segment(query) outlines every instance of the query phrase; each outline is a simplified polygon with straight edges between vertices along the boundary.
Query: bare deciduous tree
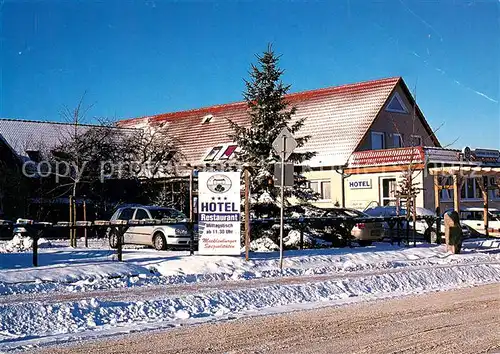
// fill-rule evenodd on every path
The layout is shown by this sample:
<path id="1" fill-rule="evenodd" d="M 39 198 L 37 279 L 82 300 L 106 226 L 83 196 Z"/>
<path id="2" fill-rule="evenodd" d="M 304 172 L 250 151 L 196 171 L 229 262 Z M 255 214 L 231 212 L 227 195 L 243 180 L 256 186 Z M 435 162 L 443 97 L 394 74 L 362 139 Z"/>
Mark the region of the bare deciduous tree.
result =
<path id="1" fill-rule="evenodd" d="M 141 167 L 141 172 L 137 174 L 139 178 L 146 180 L 156 179 L 160 177 L 175 175 L 177 172 L 176 168 L 182 156 L 178 147 L 178 141 L 170 134 L 168 124 L 165 122 L 158 123 L 154 122 L 149 122 L 144 128 L 136 129 L 133 133 L 129 135 L 126 142 L 127 146 L 125 150 L 128 161 Z"/>
<path id="2" fill-rule="evenodd" d="M 177 139 L 170 134 L 168 124 L 164 122 L 155 122 L 149 121 L 145 127 L 139 129 L 128 135 L 126 152 L 127 160 L 133 167 L 127 166 L 126 171 L 121 172 L 130 175 L 132 173 L 134 178 L 139 179 L 146 198 L 149 203 L 153 203 L 158 201 L 158 193 L 166 193 L 169 188 L 162 191 L 157 181 L 177 176 L 178 172 L 178 166 L 183 156 L 180 150 Z"/>

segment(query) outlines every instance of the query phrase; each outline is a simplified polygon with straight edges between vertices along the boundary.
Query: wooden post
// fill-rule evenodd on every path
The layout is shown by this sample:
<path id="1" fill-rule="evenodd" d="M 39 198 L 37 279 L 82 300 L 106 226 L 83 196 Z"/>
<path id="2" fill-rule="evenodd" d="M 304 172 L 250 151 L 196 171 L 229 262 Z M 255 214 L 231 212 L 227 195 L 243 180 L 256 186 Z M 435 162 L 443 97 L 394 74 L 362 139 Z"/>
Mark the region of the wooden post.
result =
<path id="1" fill-rule="evenodd" d="M 397 216 L 396 232 L 398 241 L 398 245 L 399 247 L 401 242 L 400 231 L 400 225 L 401 227 L 400 218 L 400 198 L 398 195 L 396 198 L 396 218 Z"/>
<path id="2" fill-rule="evenodd" d="M 245 203 L 244 207 L 245 219 L 245 260 L 247 261 L 249 260 L 250 238 L 250 173 L 247 167 L 244 171 L 245 194 Z"/>
<path id="3" fill-rule="evenodd" d="M 194 255 L 194 216 L 193 195 L 193 190 L 194 186 L 193 177 L 194 170 L 190 168 L 189 185 L 189 217 L 191 234 L 190 241 L 190 255 Z"/>
<path id="4" fill-rule="evenodd" d="M 488 178 L 483 178 L 483 181 L 478 181 L 482 193 L 483 199 L 483 206 L 484 208 L 483 213 L 483 217 L 486 237 L 489 237 L 489 218 L 488 211 L 489 207 L 488 192 Z"/>
<path id="5" fill-rule="evenodd" d="M 388 221 L 387 224 L 389 227 L 389 232 L 390 244 L 393 245 L 393 230 L 394 224 L 392 220 L 390 221 Z"/>
<path id="6" fill-rule="evenodd" d="M 441 237 L 440 235 L 441 225 L 440 198 L 440 191 L 441 191 L 439 183 L 439 178 L 438 174 L 433 176 L 434 186 L 434 198 L 435 202 L 436 222 L 436 243 L 439 244 L 441 243 Z"/>
<path id="7" fill-rule="evenodd" d="M 74 229 L 72 228 L 73 222 L 73 197 L 71 194 L 69 197 L 69 219 L 70 231 L 69 229 L 70 245 L 72 247 L 74 247 L 73 236 Z"/>
<path id="8" fill-rule="evenodd" d="M 87 222 L 86 205 L 86 201 L 84 198 L 83 203 L 83 221 Z M 84 239 L 85 247 L 88 248 L 88 240 L 87 229 L 85 226 L 84 231 Z"/>
<path id="9" fill-rule="evenodd" d="M 454 203 L 454 209 L 460 216 L 460 197 L 461 187 L 458 182 L 458 175 L 454 174 L 453 177 L 453 183 Z"/>
<path id="10" fill-rule="evenodd" d="M 412 205 L 413 223 L 413 244 L 415 248 L 416 246 L 416 220 L 417 216 L 416 207 L 416 195 L 413 195 L 412 197 L 412 201 L 413 205 Z"/>
<path id="11" fill-rule="evenodd" d="M 33 228 L 32 236 L 33 238 L 33 242 L 32 246 L 33 250 L 33 266 L 36 267 L 38 266 L 38 246 L 39 232 L 42 232 L 35 229 L 37 228 Z"/>
<path id="12" fill-rule="evenodd" d="M 435 206 L 436 212 L 440 207 L 440 195 L 439 180 L 438 175 L 434 175 L 433 177 L 434 189 L 434 196 Z M 438 216 L 437 214 L 436 216 Z"/>
<path id="13" fill-rule="evenodd" d="M 76 249 L 77 245 L 77 232 L 76 225 L 77 217 L 77 213 L 76 198 L 73 198 L 73 234 L 74 246 Z"/>
<path id="14" fill-rule="evenodd" d="M 411 216 L 410 205 L 410 200 L 409 195 L 406 195 L 405 199 L 406 205 L 406 219 L 407 223 L 406 228 L 406 236 L 405 234 L 406 242 L 406 246 L 409 246 L 410 227 L 410 220 Z"/>
<path id="15" fill-rule="evenodd" d="M 117 236 L 118 234 L 117 241 L 117 257 L 120 262 L 123 260 L 122 253 L 123 255 L 122 248 L 122 238 L 125 232 L 125 228 L 119 226 L 116 228 Z"/>

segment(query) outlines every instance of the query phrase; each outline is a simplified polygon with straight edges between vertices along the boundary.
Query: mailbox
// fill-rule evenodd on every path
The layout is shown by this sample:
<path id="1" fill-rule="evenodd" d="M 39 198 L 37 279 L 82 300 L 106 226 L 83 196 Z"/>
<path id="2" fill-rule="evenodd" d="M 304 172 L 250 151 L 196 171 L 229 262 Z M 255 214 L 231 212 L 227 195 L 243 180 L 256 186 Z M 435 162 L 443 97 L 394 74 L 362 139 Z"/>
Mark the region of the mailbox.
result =
<path id="1" fill-rule="evenodd" d="M 460 225 L 459 214 L 455 211 L 452 211 L 445 213 L 444 217 L 445 231 L 445 239 L 447 250 L 452 252 L 452 253 L 456 254 L 460 253 L 461 248 L 462 244 L 462 230 Z"/>

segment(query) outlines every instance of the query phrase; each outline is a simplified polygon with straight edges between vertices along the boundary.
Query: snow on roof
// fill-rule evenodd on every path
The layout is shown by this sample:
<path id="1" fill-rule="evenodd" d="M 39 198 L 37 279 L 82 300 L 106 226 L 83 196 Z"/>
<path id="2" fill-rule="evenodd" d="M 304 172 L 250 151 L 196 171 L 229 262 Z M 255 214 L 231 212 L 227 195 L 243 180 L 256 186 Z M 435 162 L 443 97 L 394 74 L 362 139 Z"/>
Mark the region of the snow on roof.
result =
<path id="1" fill-rule="evenodd" d="M 307 163 L 312 166 L 340 166 L 345 164 L 349 157 L 359 144 L 397 84 L 403 80 L 399 77 L 395 77 L 289 94 L 286 97 L 290 104 L 295 105 L 297 109 L 294 119 L 306 118 L 305 124 L 298 135 L 302 136 L 311 135 L 310 139 L 306 145 L 297 151 L 315 151 L 318 155 Z M 246 102 L 237 102 L 190 110 L 130 119 L 119 122 L 121 127 L 137 127 L 148 122 L 167 122 L 170 132 L 179 142 L 179 146 L 187 162 L 199 164 L 214 146 L 232 143 L 228 136 L 232 132 L 228 120 L 229 119 L 241 125 L 249 125 Z M 203 123 L 203 116 L 213 115 L 214 119 L 207 123 Z"/>
<path id="2" fill-rule="evenodd" d="M 74 125 L 72 124 L 57 122 L 35 121 L 12 119 L 8 119 L 0 118 L 0 138 L 6 142 L 19 156 L 26 156 L 28 151 L 37 151 L 54 148 L 71 135 L 74 130 Z M 77 128 L 81 133 L 96 125 L 79 124 Z"/>
<path id="3" fill-rule="evenodd" d="M 349 161 L 349 167 L 373 166 L 398 164 L 421 163 L 425 162 L 425 157 L 424 148 L 419 146 L 414 147 L 408 147 L 387 149 L 359 151 L 353 153 Z"/>

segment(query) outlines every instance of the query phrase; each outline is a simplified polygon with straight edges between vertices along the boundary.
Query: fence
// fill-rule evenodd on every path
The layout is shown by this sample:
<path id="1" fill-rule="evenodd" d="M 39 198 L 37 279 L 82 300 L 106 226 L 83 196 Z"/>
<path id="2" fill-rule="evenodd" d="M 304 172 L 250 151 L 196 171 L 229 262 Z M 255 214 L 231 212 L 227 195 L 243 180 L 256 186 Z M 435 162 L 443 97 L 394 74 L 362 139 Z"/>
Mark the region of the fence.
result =
<path id="1" fill-rule="evenodd" d="M 6 220 L 0 220 L 0 231 L 12 233 L 15 228 L 24 228 L 29 235 L 33 240 L 33 266 L 38 266 L 38 240 L 44 236 L 44 233 L 65 231 L 69 233 L 72 230 L 77 230 L 109 232 L 116 232 L 118 236 L 116 249 L 118 262 L 123 260 L 123 241 L 124 235 L 130 226 L 156 226 L 175 225 L 183 224 L 187 225 L 190 230 L 191 239 L 189 243 L 190 253 L 192 256 L 194 253 L 194 239 L 195 237 L 193 223 L 168 220 L 157 220 L 145 221 L 131 220 L 127 221 L 123 220 L 103 221 L 99 220 L 92 222 L 87 222 L 79 221 L 72 225 L 68 222 L 59 222 L 56 224 L 52 224 L 44 222 L 34 222 L 30 221 L 18 223 L 14 223 Z M 72 247 L 77 247 L 76 239 L 69 238 Z M 84 240 L 86 248 L 88 246 L 87 233 L 86 231 Z"/>
<path id="2" fill-rule="evenodd" d="M 412 219 L 408 220 L 405 216 L 390 216 L 384 217 L 314 217 L 284 218 L 285 225 L 289 225 L 299 230 L 300 236 L 299 248 L 303 250 L 303 236 L 305 231 L 309 228 L 318 229 L 330 227 L 344 238 L 348 246 L 351 247 L 351 243 L 353 239 L 350 234 L 356 224 L 365 223 L 387 223 L 389 230 L 388 238 L 391 245 L 397 242 L 399 246 L 403 240 L 408 246 L 410 243 L 410 234 L 415 247 L 417 239 L 417 232 L 415 225 L 411 225 Z M 441 243 L 440 231 L 441 218 L 432 216 L 417 216 L 416 221 L 425 221 L 430 229 L 436 223 L 436 242 Z M 265 226 L 271 227 L 280 223 L 279 218 L 264 218 L 260 219 L 252 219 L 250 223 L 252 228 Z"/>
<path id="3" fill-rule="evenodd" d="M 123 237 L 130 226 L 162 226 L 176 224 L 185 224 L 190 231 L 190 240 L 189 244 L 190 254 L 194 255 L 195 241 L 194 223 L 165 219 L 161 220 L 126 220 L 103 221 L 98 220 L 93 222 L 87 221 L 79 221 L 73 224 L 67 222 L 49 223 L 28 221 L 17 223 L 0 219 L 0 232 L 6 232 L 12 234 L 13 229 L 23 227 L 33 240 L 33 266 L 38 266 L 38 240 L 43 237 L 46 232 L 70 232 L 70 230 L 83 230 L 93 232 L 102 232 L 106 233 L 110 231 L 118 233 L 116 253 L 118 261 L 123 261 Z M 312 217 L 284 218 L 284 223 L 296 228 L 300 231 L 299 249 L 303 249 L 304 232 L 309 228 L 331 227 L 345 238 L 348 247 L 352 247 L 350 234 L 355 225 L 361 223 L 379 223 L 386 222 L 389 227 L 389 238 L 392 245 L 395 241 L 400 245 L 403 238 L 408 246 L 410 242 L 410 233 L 412 229 L 413 245 L 416 246 L 416 229 L 410 227 L 410 222 L 403 216 L 392 216 L 390 217 Z M 267 227 L 280 223 L 279 218 L 263 218 L 261 219 L 251 219 L 250 228 Z M 440 244 L 440 219 L 432 216 L 417 217 L 417 220 L 425 220 L 430 226 L 436 222 L 436 241 Z M 76 247 L 76 239 L 70 239 L 71 246 Z M 85 232 L 84 242 L 87 248 L 87 236 L 88 232 Z"/>

